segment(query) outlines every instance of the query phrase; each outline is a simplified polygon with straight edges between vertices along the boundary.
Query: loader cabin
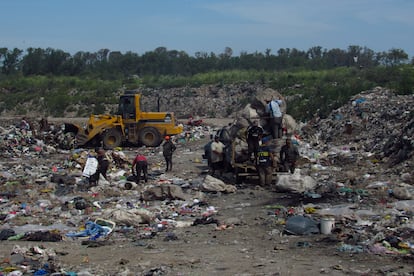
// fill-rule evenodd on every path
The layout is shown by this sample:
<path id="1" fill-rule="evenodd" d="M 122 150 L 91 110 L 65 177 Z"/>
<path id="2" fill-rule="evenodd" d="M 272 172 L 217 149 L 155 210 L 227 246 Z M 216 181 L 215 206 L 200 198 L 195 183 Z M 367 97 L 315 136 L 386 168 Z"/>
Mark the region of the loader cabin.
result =
<path id="1" fill-rule="evenodd" d="M 134 91 L 127 91 L 124 95 L 120 96 L 119 107 L 117 115 L 122 117 L 122 121 L 124 128 L 125 138 L 130 142 L 135 143 L 139 142 L 147 146 L 157 146 L 163 141 L 162 137 L 168 135 L 174 135 L 182 133 L 183 129 L 183 125 L 175 125 L 175 118 L 173 112 L 144 112 L 141 108 L 141 94 L 137 93 Z"/>
<path id="2" fill-rule="evenodd" d="M 121 117 L 125 120 L 131 119 L 135 120 L 137 117 L 137 110 L 140 111 L 140 96 L 141 95 L 130 92 L 126 92 L 125 95 L 120 96 L 120 98 L 118 110 L 117 114 L 123 116 Z"/>
<path id="3" fill-rule="evenodd" d="M 121 115 L 123 120 L 131 122 L 133 121 L 136 122 L 140 121 L 142 123 L 148 122 L 155 123 L 171 123 L 173 115 L 169 112 L 145 112 L 140 108 L 142 107 L 141 100 L 141 94 L 134 91 L 126 91 L 125 94 L 120 96 L 119 105 L 117 115 Z"/>

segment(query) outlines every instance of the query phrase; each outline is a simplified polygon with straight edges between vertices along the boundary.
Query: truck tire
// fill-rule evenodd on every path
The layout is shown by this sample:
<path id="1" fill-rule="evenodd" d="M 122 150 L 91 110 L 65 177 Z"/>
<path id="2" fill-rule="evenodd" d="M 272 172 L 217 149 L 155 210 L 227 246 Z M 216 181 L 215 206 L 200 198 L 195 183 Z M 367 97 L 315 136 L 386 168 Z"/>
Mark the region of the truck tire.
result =
<path id="1" fill-rule="evenodd" d="M 161 135 L 157 129 L 153 127 L 144 127 L 141 131 L 140 129 L 139 138 L 140 142 L 144 145 L 148 147 L 156 147 L 160 145 L 161 143 Z"/>
<path id="2" fill-rule="evenodd" d="M 122 142 L 122 135 L 120 131 L 114 128 L 112 128 L 103 133 L 103 135 L 102 139 L 104 148 L 109 149 L 113 149 L 120 146 Z"/>

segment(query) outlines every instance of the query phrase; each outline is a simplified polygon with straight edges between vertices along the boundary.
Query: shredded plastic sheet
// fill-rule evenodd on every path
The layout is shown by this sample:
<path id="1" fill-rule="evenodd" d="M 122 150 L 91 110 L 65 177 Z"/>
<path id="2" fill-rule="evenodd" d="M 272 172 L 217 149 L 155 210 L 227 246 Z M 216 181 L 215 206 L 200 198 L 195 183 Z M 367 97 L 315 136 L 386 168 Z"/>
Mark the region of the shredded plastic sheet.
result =
<path id="1" fill-rule="evenodd" d="M 85 224 L 85 230 L 84 230 L 77 232 L 70 232 L 66 234 L 66 236 L 71 237 L 89 237 L 90 240 L 95 240 L 99 238 L 100 237 L 104 237 L 108 235 L 112 232 L 112 228 L 109 226 L 103 226 L 97 223 L 91 221 L 87 221 Z"/>

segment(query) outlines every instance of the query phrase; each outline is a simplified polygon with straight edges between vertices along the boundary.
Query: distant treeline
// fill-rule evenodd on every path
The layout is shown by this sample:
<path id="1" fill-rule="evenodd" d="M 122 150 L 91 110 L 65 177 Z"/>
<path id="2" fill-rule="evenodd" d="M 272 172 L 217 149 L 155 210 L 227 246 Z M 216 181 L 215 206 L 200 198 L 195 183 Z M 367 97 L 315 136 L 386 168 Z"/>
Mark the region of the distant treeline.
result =
<path id="1" fill-rule="evenodd" d="M 264 53 L 260 52 L 249 53 L 243 52 L 236 56 L 231 48 L 227 47 L 219 54 L 203 52 L 197 52 L 193 57 L 183 51 L 169 50 L 163 46 L 140 55 L 130 51 L 123 53 L 106 49 L 102 49 L 96 52 L 78 52 L 73 55 L 62 50 L 49 48 L 45 49 L 39 48 L 29 48 L 25 50 L 17 49 L 0 48 L 0 77 L 13 75 L 28 76 L 40 75 L 55 76 L 86 76 L 108 80 L 119 79 L 132 76 L 160 76 L 164 75 L 181 76 L 192 76 L 197 74 L 215 71 L 238 70 L 275 71 L 283 71 L 296 69 L 303 70 L 323 70 L 341 67 L 357 67 L 370 68 L 378 66 L 394 66 L 402 64 L 414 63 L 414 58 L 410 61 L 407 53 L 400 49 L 391 49 L 387 52 L 376 52 L 365 47 L 355 46 L 350 46 L 345 50 L 336 48 L 329 50 L 317 46 L 305 51 L 290 48 L 280 49 L 274 54 L 270 49 L 266 49 Z"/>
<path id="2" fill-rule="evenodd" d="M 326 117 L 333 110 L 348 102 L 351 97 L 363 91 L 378 86 L 390 88 L 399 94 L 414 95 L 414 61 L 409 62 L 408 56 L 403 50 L 392 49 L 387 52 L 376 53 L 369 49 L 351 45 L 347 50 L 334 49 L 330 50 L 314 47 L 305 52 L 294 49 L 281 49 L 274 55 L 269 49 L 262 53 L 242 53 L 238 56 L 233 55 L 232 49 L 226 48 L 222 54 L 206 53 L 198 52 L 193 57 L 181 51 L 170 51 L 163 47 L 140 55 L 130 52 L 124 54 L 103 49 L 96 53 L 78 52 L 73 56 L 61 50 L 33 48 L 25 50 L 0 48 L 0 113 L 21 115 L 40 114 L 47 116 L 62 117 L 69 113 L 80 117 L 107 112 L 109 107 L 116 105 L 119 93 L 127 89 L 138 89 L 145 95 L 168 95 L 170 88 L 182 87 L 188 91 L 188 97 L 192 97 L 195 88 L 205 85 L 224 87 L 228 85 L 247 83 L 275 89 L 288 98 L 288 113 L 299 120 L 308 120 L 315 116 Z M 250 102 L 247 97 L 229 105 L 228 114 Z"/>

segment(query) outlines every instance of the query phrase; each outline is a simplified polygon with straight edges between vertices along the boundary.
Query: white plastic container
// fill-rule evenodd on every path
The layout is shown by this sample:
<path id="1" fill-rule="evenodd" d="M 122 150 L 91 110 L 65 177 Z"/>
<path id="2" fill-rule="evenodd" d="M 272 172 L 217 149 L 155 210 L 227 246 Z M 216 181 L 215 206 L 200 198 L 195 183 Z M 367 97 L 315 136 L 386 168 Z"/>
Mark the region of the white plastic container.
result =
<path id="1" fill-rule="evenodd" d="M 325 218 L 321 218 L 320 227 L 320 229 L 322 234 L 331 234 L 331 232 L 335 225 L 335 219 L 331 217 L 323 217 Z"/>

